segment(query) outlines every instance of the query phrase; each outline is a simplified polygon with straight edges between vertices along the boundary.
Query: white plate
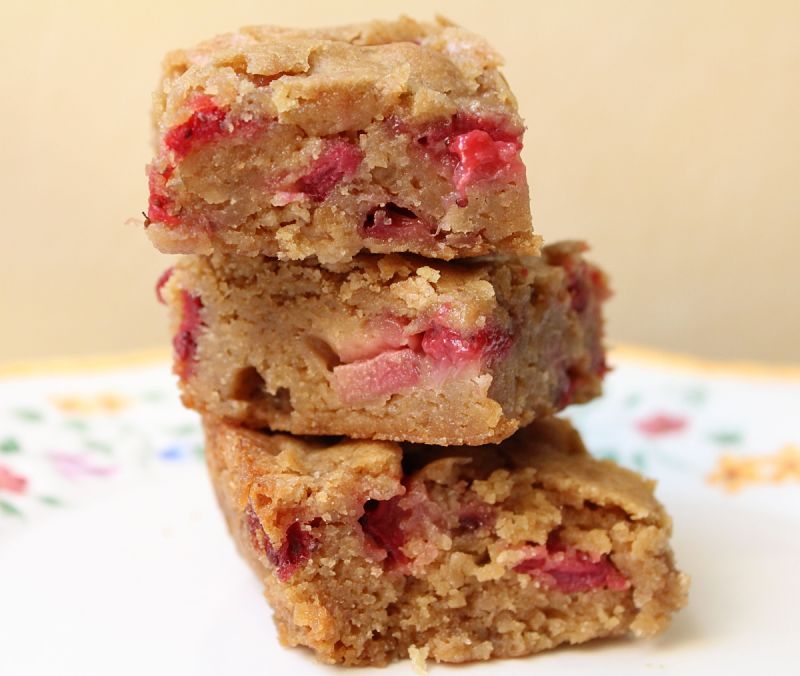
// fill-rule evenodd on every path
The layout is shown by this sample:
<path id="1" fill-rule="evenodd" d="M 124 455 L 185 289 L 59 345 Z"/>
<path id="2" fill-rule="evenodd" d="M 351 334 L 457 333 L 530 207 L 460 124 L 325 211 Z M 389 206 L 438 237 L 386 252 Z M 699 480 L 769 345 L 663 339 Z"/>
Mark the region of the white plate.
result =
<path id="1" fill-rule="evenodd" d="M 96 448 L 105 437 L 117 449 L 133 422 L 148 426 L 148 440 L 123 452 L 85 451 L 101 472 L 69 470 L 60 484 L 55 467 L 63 474 L 63 462 L 53 459 L 52 443 L 68 444 L 68 434 L 59 425 L 76 417 L 48 410 L 54 392 L 64 392 L 64 378 L 0 382 L 0 445 L 7 431 L 28 446 L 0 456 L 0 465 L 28 475 L 27 494 L 14 497 L 15 514 L 0 521 L 0 675 L 5 676 L 144 674 L 330 674 L 344 670 L 317 664 L 306 650 L 280 648 L 258 583 L 236 553 L 218 513 L 202 465 L 188 449 L 197 441 L 196 429 L 178 444 L 166 432 L 193 420 L 170 396 L 172 385 L 163 368 L 87 376 L 66 383 L 86 403 L 82 435 L 93 434 Z M 711 454 L 723 438 L 724 454 L 746 460 L 750 448 L 769 458 L 798 439 L 794 421 L 783 416 L 800 401 L 800 384 L 746 381 L 737 394 L 734 380 L 664 372 L 657 368 L 627 365 L 615 371 L 603 401 L 571 412 L 600 450 L 633 465 L 643 465 L 661 479 L 658 493 L 675 519 L 674 547 L 681 567 L 693 577 L 689 604 L 664 635 L 648 641 L 604 641 L 527 658 L 453 667 L 430 665 L 430 673 L 470 672 L 483 676 L 537 673 L 580 674 L 800 674 L 795 642 L 800 634 L 797 606 L 800 595 L 800 487 L 791 477 L 780 483 L 751 481 L 733 495 L 707 480 L 717 461 Z M 698 403 L 686 394 L 701 385 L 705 401 L 681 432 L 633 434 L 657 410 L 683 416 Z M 97 392 L 113 390 L 135 401 L 125 410 L 102 416 L 90 409 Z M 26 431 L 32 422 L 8 413 L 26 406 L 29 414 L 39 405 L 41 432 Z M 411 674 L 407 660 L 385 669 L 360 669 L 357 674 Z M 57 509 L 42 501 L 42 489 L 64 496 L 67 506 Z M 779 418 L 788 429 L 775 437 L 774 425 L 758 437 L 758 430 Z M 736 401 L 737 409 L 725 409 L 737 395 L 760 403 Z M 712 445 L 702 449 L 701 440 L 717 435 Z M 166 392 L 164 400 L 152 396 L 154 387 Z M 779 416 L 774 407 L 790 406 Z"/>

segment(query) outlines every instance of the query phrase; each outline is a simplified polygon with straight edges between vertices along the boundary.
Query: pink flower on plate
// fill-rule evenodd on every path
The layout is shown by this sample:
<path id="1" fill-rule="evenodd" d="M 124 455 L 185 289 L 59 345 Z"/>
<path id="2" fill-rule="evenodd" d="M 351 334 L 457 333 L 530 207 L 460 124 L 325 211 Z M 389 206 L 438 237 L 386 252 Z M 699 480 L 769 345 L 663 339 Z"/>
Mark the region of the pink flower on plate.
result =
<path id="1" fill-rule="evenodd" d="M 688 419 L 684 417 L 661 413 L 657 413 L 639 420 L 635 423 L 637 430 L 648 437 L 656 437 L 675 433 L 683 431 L 688 425 Z"/>
<path id="2" fill-rule="evenodd" d="M 115 472 L 116 468 L 107 466 L 103 466 L 95 464 L 84 456 L 76 453 L 58 452 L 49 453 L 49 458 L 59 473 L 67 479 L 75 479 L 84 476 L 93 476 L 97 477 L 108 476 Z"/>
<path id="3" fill-rule="evenodd" d="M 6 491 L 11 493 L 20 494 L 25 492 L 28 482 L 26 478 L 13 472 L 8 468 L 6 466 L 0 465 L 0 491 Z"/>

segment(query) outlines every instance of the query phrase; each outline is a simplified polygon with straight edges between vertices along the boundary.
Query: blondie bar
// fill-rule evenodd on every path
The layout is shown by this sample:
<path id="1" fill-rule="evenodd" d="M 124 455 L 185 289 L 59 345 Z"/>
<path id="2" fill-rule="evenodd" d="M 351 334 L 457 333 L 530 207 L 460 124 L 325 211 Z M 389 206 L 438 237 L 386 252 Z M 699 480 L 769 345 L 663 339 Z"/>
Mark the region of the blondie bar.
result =
<path id="1" fill-rule="evenodd" d="M 542 257 L 475 259 L 441 262 L 400 254 L 384 256 L 363 255 L 346 264 L 325 267 L 306 262 L 282 262 L 268 258 L 213 255 L 183 257 L 159 292 L 171 308 L 174 333 L 175 372 L 179 375 L 184 402 L 198 411 L 255 428 L 264 427 L 299 434 L 340 434 L 362 439 L 385 439 L 447 445 L 498 442 L 537 417 L 598 396 L 606 368 L 602 337 L 601 303 L 608 294 L 604 273 L 582 258 L 583 244 L 566 242 L 544 248 Z"/>
<path id="2" fill-rule="evenodd" d="M 653 483 L 610 462 L 591 459 L 569 423 L 553 418 L 537 422 L 496 447 L 430 447 L 371 441 L 309 439 L 251 431 L 206 419 L 207 461 L 218 500 L 240 552 L 262 580 L 283 644 L 309 646 L 323 662 L 379 665 L 415 652 L 442 663 L 524 655 L 607 636 L 651 636 L 668 626 L 670 615 L 684 605 L 689 580 L 675 569 L 669 543 L 671 521 L 653 495 Z"/>
<path id="3" fill-rule="evenodd" d="M 168 55 L 162 81 L 154 99 L 155 157 L 148 168 L 150 194 L 146 225 L 152 241 L 164 252 L 206 254 L 216 251 L 294 259 L 316 256 L 323 263 L 346 261 L 363 249 L 374 253 L 413 252 L 442 260 L 497 252 L 536 253 L 540 239 L 532 233 L 527 181 L 520 156 L 523 128 L 512 93 L 498 69 L 502 60 L 481 38 L 448 23 L 425 24 L 407 19 L 317 30 L 250 27 Z"/>

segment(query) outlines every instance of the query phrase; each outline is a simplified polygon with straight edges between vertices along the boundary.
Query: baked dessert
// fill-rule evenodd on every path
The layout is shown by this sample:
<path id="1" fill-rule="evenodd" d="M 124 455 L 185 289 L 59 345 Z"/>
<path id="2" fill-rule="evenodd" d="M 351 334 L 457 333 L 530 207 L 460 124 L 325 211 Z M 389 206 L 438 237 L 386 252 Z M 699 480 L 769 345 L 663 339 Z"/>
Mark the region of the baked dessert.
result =
<path id="1" fill-rule="evenodd" d="M 444 663 L 519 656 L 602 637 L 629 635 L 644 637 L 660 632 L 686 600 L 688 579 L 676 570 L 669 544 L 670 519 L 653 496 L 653 483 L 610 462 L 591 459 L 569 423 L 553 418 L 537 422 L 496 447 L 429 447 L 384 442 L 301 438 L 253 431 L 205 419 L 206 456 L 216 494 L 236 544 L 263 583 L 283 644 L 310 647 L 323 662 L 378 666 L 413 653 Z"/>
<path id="2" fill-rule="evenodd" d="M 442 20 L 432 25 L 404 19 L 318 30 L 295 30 L 264 26 L 244 29 L 168 55 L 154 103 L 155 157 L 148 168 L 150 194 L 146 225 L 152 241 L 164 252 L 208 254 L 212 251 L 300 259 L 315 256 L 323 263 L 346 261 L 362 250 L 378 253 L 413 252 L 440 260 L 498 252 L 536 254 L 540 239 L 532 233 L 528 189 L 521 154 L 523 127 L 512 93 L 499 70 L 501 59 L 481 38 Z"/>
<path id="3" fill-rule="evenodd" d="M 209 257 L 192 256 L 181 259 L 160 292 L 172 311 L 175 363 L 185 404 L 198 411 L 254 428 L 267 427 L 296 434 L 345 435 L 361 439 L 386 439 L 446 445 L 498 442 L 534 419 L 599 395 L 606 367 L 602 336 L 601 304 L 608 294 L 605 275 L 582 257 L 583 244 L 566 242 L 544 248 L 542 257 L 477 259 L 439 262 L 407 255 L 360 256 L 349 263 L 325 267 L 308 262 L 283 262 L 268 258 L 216 255 Z"/>

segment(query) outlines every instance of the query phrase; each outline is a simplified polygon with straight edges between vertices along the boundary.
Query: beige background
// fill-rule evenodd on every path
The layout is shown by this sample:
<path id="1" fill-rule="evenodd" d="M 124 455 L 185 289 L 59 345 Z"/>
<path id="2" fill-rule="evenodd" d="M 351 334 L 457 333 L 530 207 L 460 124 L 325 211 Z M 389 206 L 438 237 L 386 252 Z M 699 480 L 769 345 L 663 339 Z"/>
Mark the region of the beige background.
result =
<path id="1" fill-rule="evenodd" d="M 273 2 L 241 0 L 178 2 L 6 2 L 0 7 L 0 153 L 3 240 L 0 249 L 0 360 L 102 352 L 167 344 L 165 319 L 152 294 L 153 281 L 169 260 L 155 253 L 133 221 L 145 206 L 149 95 L 156 82 L 161 55 L 168 50 L 247 23 L 306 25 L 345 22 L 404 12 L 423 19 L 439 12 L 487 36 L 506 57 L 508 77 L 529 125 L 525 153 L 533 193 L 535 225 L 548 238 L 587 238 L 597 258 L 612 274 L 617 295 L 609 310 L 611 338 L 715 357 L 800 362 L 800 286 L 795 262 L 800 233 L 800 3 L 687 1 L 485 2 L 378 1 Z"/>

